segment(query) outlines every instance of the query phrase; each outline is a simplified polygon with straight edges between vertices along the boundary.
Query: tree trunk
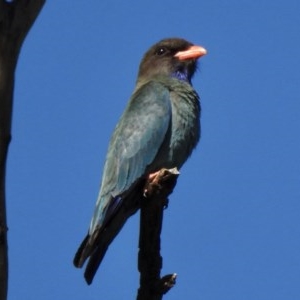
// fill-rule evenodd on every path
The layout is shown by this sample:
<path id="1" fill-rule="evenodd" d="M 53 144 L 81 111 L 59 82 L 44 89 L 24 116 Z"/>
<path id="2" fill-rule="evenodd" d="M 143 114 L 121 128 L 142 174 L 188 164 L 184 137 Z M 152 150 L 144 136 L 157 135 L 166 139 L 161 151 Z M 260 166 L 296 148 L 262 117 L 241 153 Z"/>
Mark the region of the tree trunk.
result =
<path id="1" fill-rule="evenodd" d="M 8 148 L 11 138 L 12 111 L 13 103 L 14 77 L 17 62 L 20 49 L 24 39 L 39 13 L 46 0 L 17 0 L 8 2 L 4 0 L 0 0 L 0 300 L 7 300 L 8 274 L 7 234 L 6 206 L 5 195 L 5 182 L 6 164 Z"/>

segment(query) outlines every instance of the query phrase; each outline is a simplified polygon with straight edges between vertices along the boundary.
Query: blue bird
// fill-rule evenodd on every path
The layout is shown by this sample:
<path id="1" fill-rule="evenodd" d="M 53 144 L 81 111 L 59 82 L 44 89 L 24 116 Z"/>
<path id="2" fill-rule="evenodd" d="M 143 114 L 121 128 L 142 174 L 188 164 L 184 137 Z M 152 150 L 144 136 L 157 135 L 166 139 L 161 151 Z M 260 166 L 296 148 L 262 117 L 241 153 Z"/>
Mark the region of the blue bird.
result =
<path id="1" fill-rule="evenodd" d="M 140 65 L 135 89 L 125 110 L 113 133 L 109 146 L 103 173 L 101 187 L 88 233 L 78 250 L 74 259 L 74 266 L 81 268 L 85 262 L 89 258 L 84 276 L 88 284 L 91 284 L 95 274 L 110 244 L 121 229 L 128 218 L 138 210 L 144 193 L 144 185 L 148 177 L 162 168 L 180 168 L 188 158 L 200 139 L 200 104 L 198 95 L 192 86 L 191 80 L 197 68 L 197 59 L 206 54 L 206 50 L 183 39 L 177 38 L 171 38 L 162 40 L 150 48 L 144 56 Z"/>

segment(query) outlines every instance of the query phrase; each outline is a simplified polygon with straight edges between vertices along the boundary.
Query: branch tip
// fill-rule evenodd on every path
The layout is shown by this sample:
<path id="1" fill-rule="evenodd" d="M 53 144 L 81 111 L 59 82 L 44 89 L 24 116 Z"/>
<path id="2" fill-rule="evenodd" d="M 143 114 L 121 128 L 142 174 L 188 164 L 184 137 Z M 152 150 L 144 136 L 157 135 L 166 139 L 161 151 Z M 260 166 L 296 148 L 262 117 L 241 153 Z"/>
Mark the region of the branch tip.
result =
<path id="1" fill-rule="evenodd" d="M 166 275 L 160 279 L 159 288 L 159 292 L 162 294 L 166 294 L 176 283 L 177 274 L 175 273 L 171 274 Z"/>

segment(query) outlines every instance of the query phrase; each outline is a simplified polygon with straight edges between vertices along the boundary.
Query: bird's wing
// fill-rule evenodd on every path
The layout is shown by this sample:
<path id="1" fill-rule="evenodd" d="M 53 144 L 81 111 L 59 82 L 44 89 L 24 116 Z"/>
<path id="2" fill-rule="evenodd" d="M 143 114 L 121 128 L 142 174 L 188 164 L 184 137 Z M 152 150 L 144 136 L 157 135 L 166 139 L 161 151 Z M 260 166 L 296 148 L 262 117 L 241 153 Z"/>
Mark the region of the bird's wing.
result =
<path id="1" fill-rule="evenodd" d="M 171 117 L 171 104 L 169 90 L 164 86 L 158 82 L 149 82 L 137 90 L 133 95 L 115 130 L 110 143 L 104 169 L 102 183 L 93 218 L 91 222 L 90 233 L 97 227 L 101 226 L 108 215 L 111 215 L 113 210 L 119 205 L 122 200 L 119 196 L 128 190 L 140 177 L 144 175 L 146 169 L 154 160 L 163 142 L 170 125 Z"/>

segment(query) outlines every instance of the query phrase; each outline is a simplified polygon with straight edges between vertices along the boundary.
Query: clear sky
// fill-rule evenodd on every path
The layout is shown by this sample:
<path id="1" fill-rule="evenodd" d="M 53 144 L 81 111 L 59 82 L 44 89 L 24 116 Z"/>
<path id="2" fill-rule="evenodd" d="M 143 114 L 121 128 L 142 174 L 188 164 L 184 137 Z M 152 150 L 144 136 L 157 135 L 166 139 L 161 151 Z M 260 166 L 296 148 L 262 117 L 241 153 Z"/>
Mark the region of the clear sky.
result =
<path id="1" fill-rule="evenodd" d="M 152 44 L 165 37 L 183 37 L 206 48 L 209 54 L 201 59 L 200 69 L 193 82 L 202 99 L 202 139 L 197 149 L 181 171 L 178 183 L 165 213 L 162 238 L 162 253 L 165 265 L 162 274 L 178 272 L 177 284 L 163 299 L 244 300 L 300 300 L 300 117 L 300 31 L 300 1 L 244 1 L 154 0 L 147 1 L 48 1 L 27 38 L 22 50 L 17 68 L 13 123 L 13 139 L 10 147 L 7 178 L 7 202 L 9 229 L 9 257 L 10 261 L 9 300 L 51 299 L 98 300 L 134 299 L 138 287 L 137 254 L 139 215 L 132 217 L 110 248 L 91 286 L 85 284 L 82 270 L 75 269 L 72 264 L 73 255 L 87 230 L 96 200 L 109 137 L 134 88 L 138 65 L 143 54 Z"/>

